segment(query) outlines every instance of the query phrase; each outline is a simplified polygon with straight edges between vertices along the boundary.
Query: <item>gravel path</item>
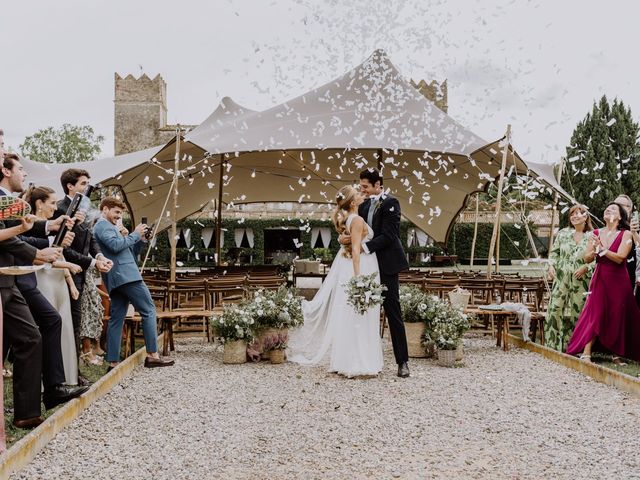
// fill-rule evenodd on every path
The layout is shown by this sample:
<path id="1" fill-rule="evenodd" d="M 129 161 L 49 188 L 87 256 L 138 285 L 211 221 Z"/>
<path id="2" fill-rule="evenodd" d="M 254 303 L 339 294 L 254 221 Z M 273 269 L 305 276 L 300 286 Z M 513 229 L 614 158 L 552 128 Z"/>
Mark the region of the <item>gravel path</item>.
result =
<path id="1" fill-rule="evenodd" d="M 11 478 L 30 479 L 60 479 L 377 478 L 512 478 L 574 478 L 617 479 L 640 478 L 640 401 L 524 350 L 514 349 L 506 353 L 495 348 L 487 337 L 465 338 L 465 367 L 443 369 L 430 360 L 412 360 L 410 380 L 396 378 L 389 343 L 385 347 L 385 371 L 378 379 L 348 380 L 319 369 L 292 365 L 247 364 L 238 366 L 223 366 L 219 349 L 195 339 L 179 339 L 176 367 L 165 369 L 140 369 L 100 400 L 48 445 L 25 470 Z"/>

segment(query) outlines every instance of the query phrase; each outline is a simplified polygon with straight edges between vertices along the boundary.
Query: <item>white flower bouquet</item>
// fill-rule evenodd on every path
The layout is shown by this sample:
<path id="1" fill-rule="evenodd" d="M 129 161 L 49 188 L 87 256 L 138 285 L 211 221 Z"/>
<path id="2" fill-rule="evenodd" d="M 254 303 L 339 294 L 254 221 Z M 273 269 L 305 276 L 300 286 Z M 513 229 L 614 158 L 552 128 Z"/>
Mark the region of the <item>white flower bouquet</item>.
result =
<path id="1" fill-rule="evenodd" d="M 221 338 L 222 343 L 238 340 L 244 340 L 248 342 L 254 338 L 254 321 L 249 310 L 241 305 L 232 304 L 225 305 L 222 315 L 218 316 L 213 316 L 211 320 L 211 326 L 215 329 L 217 336 Z"/>
<path id="2" fill-rule="evenodd" d="M 352 306 L 357 313 L 361 315 L 365 314 L 370 308 L 383 303 L 383 292 L 387 290 L 386 286 L 382 285 L 376 280 L 377 274 L 375 273 L 368 275 L 360 275 L 352 277 L 345 285 L 347 297 L 347 303 Z"/>

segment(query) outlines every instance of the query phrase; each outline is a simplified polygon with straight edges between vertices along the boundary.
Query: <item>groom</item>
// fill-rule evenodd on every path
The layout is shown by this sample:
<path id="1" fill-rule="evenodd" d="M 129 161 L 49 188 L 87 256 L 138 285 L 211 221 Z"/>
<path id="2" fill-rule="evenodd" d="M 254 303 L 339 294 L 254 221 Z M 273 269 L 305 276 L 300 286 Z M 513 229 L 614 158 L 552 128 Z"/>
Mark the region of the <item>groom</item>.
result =
<path id="1" fill-rule="evenodd" d="M 358 213 L 373 228 L 374 236 L 370 241 L 363 243 L 363 248 L 366 253 L 376 253 L 380 271 L 381 283 L 387 287 L 383 305 L 385 314 L 388 320 L 396 362 L 398 366 L 398 376 L 404 378 L 409 377 L 407 340 L 399 302 L 399 284 L 398 273 L 409 268 L 407 260 L 400 241 L 399 230 L 401 216 L 400 205 L 396 198 L 383 192 L 383 178 L 376 169 L 367 169 L 360 173 L 360 191 L 368 198 L 360 205 Z M 340 243 L 351 241 L 346 239 Z"/>

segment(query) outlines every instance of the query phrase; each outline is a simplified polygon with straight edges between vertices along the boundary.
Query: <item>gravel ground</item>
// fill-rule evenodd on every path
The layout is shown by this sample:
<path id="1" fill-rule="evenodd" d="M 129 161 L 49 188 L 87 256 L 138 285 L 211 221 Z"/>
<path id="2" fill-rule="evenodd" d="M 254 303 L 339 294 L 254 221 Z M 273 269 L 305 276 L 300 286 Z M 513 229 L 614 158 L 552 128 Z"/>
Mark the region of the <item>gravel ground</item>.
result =
<path id="1" fill-rule="evenodd" d="M 176 367 L 163 369 L 140 369 L 89 409 L 45 448 L 27 468 L 12 478 L 29 479 L 69 479 L 366 478 L 493 478 L 574 478 L 617 479 L 640 478 L 640 401 L 524 350 L 514 349 L 506 353 L 494 348 L 490 339 L 478 336 L 465 339 L 465 365 L 457 368 L 440 368 L 432 360 L 412 360 L 410 379 L 397 379 L 389 343 L 385 344 L 385 370 L 379 378 L 347 380 L 318 367 L 306 368 L 292 364 L 272 365 L 266 363 L 223 366 L 220 349 L 196 339 L 179 339 Z"/>

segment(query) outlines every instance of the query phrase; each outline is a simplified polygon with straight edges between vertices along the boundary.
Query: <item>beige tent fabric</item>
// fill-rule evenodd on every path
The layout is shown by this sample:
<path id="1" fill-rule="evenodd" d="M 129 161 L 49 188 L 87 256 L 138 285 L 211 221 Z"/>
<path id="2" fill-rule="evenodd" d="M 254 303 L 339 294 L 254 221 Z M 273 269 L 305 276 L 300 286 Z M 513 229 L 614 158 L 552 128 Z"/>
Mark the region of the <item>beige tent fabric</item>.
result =
<path id="1" fill-rule="evenodd" d="M 403 78 L 384 52 L 378 50 L 360 65 L 336 80 L 263 112 L 250 111 L 225 97 L 213 113 L 199 126 L 181 138 L 179 169 L 179 202 L 177 218 L 184 218 L 217 199 L 221 182 L 224 204 L 281 201 L 333 203 L 337 190 L 344 185 L 357 183 L 360 170 L 381 167 L 385 188 L 400 200 L 403 215 L 441 244 L 446 242 L 456 218 L 471 193 L 485 189 L 498 176 L 503 147 L 500 140 L 489 143 L 463 127 L 429 101 Z M 163 147 L 86 164 L 94 180 L 107 185 L 120 185 L 137 220 L 143 216 L 162 221 L 161 228 L 168 225 L 170 209 L 162 209 L 172 183 L 176 146 L 175 139 Z M 510 149 L 507 163 L 519 173 L 539 176 L 543 183 L 563 192 L 548 171 L 532 172 L 514 151 Z"/>

